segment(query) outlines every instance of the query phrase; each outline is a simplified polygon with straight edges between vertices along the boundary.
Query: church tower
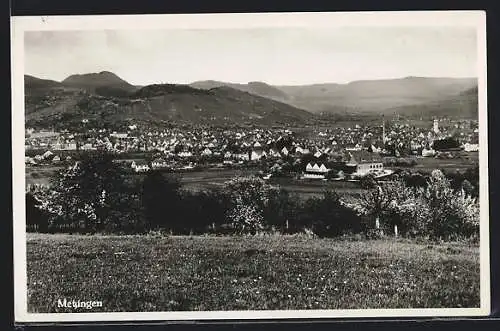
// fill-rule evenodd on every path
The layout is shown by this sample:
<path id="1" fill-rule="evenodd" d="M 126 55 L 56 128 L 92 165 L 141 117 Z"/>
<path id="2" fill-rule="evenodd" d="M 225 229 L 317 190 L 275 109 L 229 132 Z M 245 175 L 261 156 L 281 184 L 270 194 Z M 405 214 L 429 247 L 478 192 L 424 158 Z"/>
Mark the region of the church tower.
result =
<path id="1" fill-rule="evenodd" d="M 436 134 L 440 133 L 439 132 L 439 124 L 437 119 L 434 119 L 433 124 L 433 132 Z"/>
<path id="2" fill-rule="evenodd" d="M 385 123 L 385 119 L 382 114 L 382 140 L 384 147 L 386 142 Z"/>

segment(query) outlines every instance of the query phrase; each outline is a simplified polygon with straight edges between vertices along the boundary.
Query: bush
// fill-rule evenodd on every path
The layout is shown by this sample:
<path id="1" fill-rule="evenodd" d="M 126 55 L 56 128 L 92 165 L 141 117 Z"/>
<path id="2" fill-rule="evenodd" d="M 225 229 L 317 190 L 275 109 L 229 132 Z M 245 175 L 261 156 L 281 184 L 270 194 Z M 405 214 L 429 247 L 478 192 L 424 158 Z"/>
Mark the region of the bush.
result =
<path id="1" fill-rule="evenodd" d="M 370 174 L 367 175 L 361 178 L 360 183 L 361 187 L 365 189 L 371 189 L 375 187 L 377 183 L 375 178 L 374 175 Z"/>
<path id="2" fill-rule="evenodd" d="M 182 219 L 179 206 L 180 198 L 179 190 L 180 188 L 180 183 L 178 179 L 171 175 L 166 175 L 159 171 L 154 170 L 147 173 L 142 185 L 142 192 L 141 196 L 142 206 L 147 223 L 147 227 L 154 230 L 161 228 L 169 230 L 173 230 L 176 225 L 180 223 L 178 220 Z"/>
<path id="3" fill-rule="evenodd" d="M 337 193 L 332 191 L 325 191 L 322 198 L 316 197 L 308 199 L 305 203 L 299 215 L 299 224 L 304 228 L 310 228 L 317 235 L 321 237 L 331 237 L 338 236 L 349 233 L 359 233 L 363 228 L 362 219 L 358 216 L 356 212 L 342 203 Z"/>
<path id="4" fill-rule="evenodd" d="M 243 201 L 241 197 L 237 198 L 234 206 L 230 209 L 228 213 L 228 217 L 232 220 L 232 226 L 234 230 L 237 234 L 248 234 L 255 235 L 261 232 L 264 228 L 264 219 L 262 213 L 258 208 L 256 204 L 249 204 Z"/>
<path id="5" fill-rule="evenodd" d="M 293 224 L 296 224 L 296 220 L 298 213 L 301 208 L 299 198 L 295 195 L 290 194 L 289 192 L 283 189 L 278 189 L 276 190 L 271 190 L 269 196 L 269 200 L 263 211 L 264 221 L 267 228 L 271 227 L 282 233 L 289 233 L 299 231 L 293 228 Z"/>
<path id="6" fill-rule="evenodd" d="M 120 166 L 114 162 L 111 155 L 104 153 L 86 154 L 74 167 L 61 170 L 53 180 L 51 190 L 44 196 L 42 208 L 49 214 L 49 227 L 54 229 L 60 227 L 70 227 L 78 231 L 96 233 L 94 232 L 136 231 L 131 229 L 131 224 L 137 223 L 139 215 L 133 208 L 136 204 L 137 196 L 125 183 L 125 174 Z"/>
<path id="7" fill-rule="evenodd" d="M 408 186 L 403 180 L 385 183 L 363 194 L 355 200 L 353 207 L 360 214 L 368 217 L 372 225 L 368 227 L 369 230 L 374 228 L 374 224 L 379 220 L 381 229 L 389 234 L 396 224 L 400 234 L 409 237 L 428 237 L 433 239 L 452 240 L 463 237 L 471 238 L 477 236 L 479 232 L 479 206 L 476 200 L 462 190 L 457 191 L 452 189 L 449 181 L 440 170 L 434 170 L 431 175 L 425 188 L 417 188 Z"/>
<path id="8" fill-rule="evenodd" d="M 461 191 L 456 191 L 451 188 L 450 180 L 448 180 L 440 170 L 434 170 L 429 179 L 428 185 L 425 189 L 420 191 L 420 196 L 426 201 L 427 213 L 427 230 L 429 235 L 434 238 L 447 240 L 462 237 L 473 237 L 478 235 L 479 227 L 479 205 L 475 199 Z"/>
<path id="9" fill-rule="evenodd" d="M 224 188 L 228 195 L 233 199 L 234 203 L 227 212 L 227 216 L 230 222 L 238 233 L 249 233 L 254 234 L 264 229 L 264 211 L 269 204 L 270 198 L 272 194 L 276 189 L 266 183 L 261 179 L 257 177 L 236 177 L 225 184 Z"/>
<path id="10" fill-rule="evenodd" d="M 182 203 L 182 229 L 178 229 L 184 234 L 191 233 L 200 234 L 210 232 L 215 233 L 227 231 L 222 229 L 226 222 L 227 212 L 232 205 L 230 196 L 218 188 L 199 192 L 182 192 L 181 205 Z"/>

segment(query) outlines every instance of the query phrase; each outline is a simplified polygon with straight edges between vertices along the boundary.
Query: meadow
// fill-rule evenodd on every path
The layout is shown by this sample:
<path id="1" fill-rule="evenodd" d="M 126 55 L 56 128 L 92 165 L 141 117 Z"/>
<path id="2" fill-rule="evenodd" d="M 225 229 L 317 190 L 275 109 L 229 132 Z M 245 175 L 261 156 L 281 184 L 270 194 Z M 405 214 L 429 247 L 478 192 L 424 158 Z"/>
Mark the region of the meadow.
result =
<path id="1" fill-rule="evenodd" d="M 460 243 L 435 244 L 399 239 L 364 240 L 353 238 L 321 239 L 298 235 L 294 236 L 274 235 L 247 237 L 183 236 L 144 235 L 125 236 L 42 234 L 27 233 L 28 311 L 32 313 L 67 312 L 69 308 L 57 308 L 57 299 L 103 300 L 103 308 L 94 308 L 91 312 L 161 311 L 330 309 L 480 307 L 479 249 L 476 245 Z M 89 312 L 82 308 L 76 312 Z"/>

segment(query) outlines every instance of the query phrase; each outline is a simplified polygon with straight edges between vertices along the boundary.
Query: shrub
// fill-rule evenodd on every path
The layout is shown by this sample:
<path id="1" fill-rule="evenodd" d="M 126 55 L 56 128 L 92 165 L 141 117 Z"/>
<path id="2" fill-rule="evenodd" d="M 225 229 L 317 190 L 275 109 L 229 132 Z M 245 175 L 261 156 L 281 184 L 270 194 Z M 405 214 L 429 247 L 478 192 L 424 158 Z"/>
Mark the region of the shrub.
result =
<path id="1" fill-rule="evenodd" d="M 323 237 L 332 237 L 342 235 L 348 233 L 353 233 L 360 232 L 363 228 L 361 219 L 354 210 L 342 204 L 339 196 L 336 192 L 327 190 L 323 193 L 323 197 L 316 197 L 308 199 L 301 210 L 299 222 L 303 228 L 310 228 L 316 235 Z"/>
<path id="2" fill-rule="evenodd" d="M 271 190 L 269 196 L 269 200 L 263 211 L 263 214 L 266 227 L 272 227 L 276 230 L 282 232 L 294 232 L 298 230 L 293 228 L 293 224 L 296 224 L 296 220 L 298 213 L 301 208 L 299 198 L 295 195 L 290 194 L 289 192 L 283 189 L 278 189 L 276 190 Z"/>
<path id="3" fill-rule="evenodd" d="M 122 225 L 130 231 L 131 223 L 136 222 L 137 213 L 131 209 L 137 196 L 131 193 L 124 180 L 125 176 L 122 168 L 112 160 L 111 155 L 104 153 L 84 155 L 80 162 L 69 168 L 61 170 L 53 180 L 51 190 L 45 194 L 42 206 L 49 214 L 49 227 L 55 228 L 69 225 L 74 228 L 87 232 L 97 232 L 123 230 Z"/>
<path id="4" fill-rule="evenodd" d="M 232 226 L 234 230 L 237 234 L 248 234 L 255 235 L 261 232 L 264 228 L 264 221 L 262 213 L 255 204 L 251 204 L 244 202 L 242 198 L 238 197 L 236 200 L 235 205 L 229 210 L 228 216 L 232 221 Z"/>
<path id="5" fill-rule="evenodd" d="M 229 181 L 225 184 L 224 188 L 227 193 L 233 199 L 234 203 L 229 209 L 227 213 L 227 217 L 238 233 L 245 232 L 254 234 L 264 228 L 264 211 L 269 204 L 271 193 L 277 189 L 265 183 L 261 178 L 253 177 L 237 177 Z"/>
<path id="6" fill-rule="evenodd" d="M 182 218 L 179 207 L 180 197 L 179 191 L 180 187 L 180 183 L 178 179 L 171 175 L 166 175 L 159 171 L 155 170 L 149 172 L 144 179 L 142 186 L 141 200 L 148 228 L 153 229 L 158 229 L 160 228 L 172 230 L 175 225 L 177 220 Z"/>
<path id="7" fill-rule="evenodd" d="M 427 237 L 435 239 L 451 240 L 463 237 L 477 237 L 479 229 L 479 206 L 476 200 L 462 190 L 453 190 L 448 180 L 440 170 L 434 170 L 431 175 L 425 188 L 411 188 L 402 180 L 384 183 L 364 193 L 356 199 L 353 208 L 361 215 L 367 216 L 370 221 L 371 226 L 367 227 L 369 233 L 374 228 L 375 220 L 379 220 L 381 229 L 390 232 L 396 224 L 401 235 L 411 237 Z"/>
<path id="8" fill-rule="evenodd" d="M 361 187 L 365 189 L 371 189 L 375 187 L 377 182 L 373 174 L 367 174 L 367 175 L 361 178 L 360 183 Z"/>
<path id="9" fill-rule="evenodd" d="M 448 180 L 440 170 L 434 170 L 431 175 L 426 189 L 420 191 L 420 196 L 425 200 L 428 211 L 428 220 L 427 229 L 431 237 L 438 239 L 455 239 L 463 236 L 468 237 L 477 236 L 479 228 L 479 205 L 476 200 L 462 191 L 456 191 L 451 188 L 450 180 Z"/>

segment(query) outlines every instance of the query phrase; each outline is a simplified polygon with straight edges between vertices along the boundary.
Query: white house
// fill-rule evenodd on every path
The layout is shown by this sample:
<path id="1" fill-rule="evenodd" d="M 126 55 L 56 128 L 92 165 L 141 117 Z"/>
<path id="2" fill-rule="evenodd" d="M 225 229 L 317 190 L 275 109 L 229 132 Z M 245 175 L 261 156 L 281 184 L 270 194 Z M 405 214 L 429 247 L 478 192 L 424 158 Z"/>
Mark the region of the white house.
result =
<path id="1" fill-rule="evenodd" d="M 466 143 L 463 145 L 464 151 L 469 152 L 477 152 L 479 149 L 479 145 L 477 144 Z"/>
<path id="2" fill-rule="evenodd" d="M 91 143 L 87 143 L 82 146 L 81 147 L 82 150 L 94 150 L 96 149 Z"/>
<path id="3" fill-rule="evenodd" d="M 381 162 L 361 162 L 356 165 L 356 169 L 355 174 L 361 176 L 367 175 L 368 174 L 372 172 L 376 172 L 382 170 L 383 170 L 383 163 Z"/>
<path id="4" fill-rule="evenodd" d="M 202 151 L 201 155 L 205 156 L 209 156 L 212 155 L 212 151 L 208 148 L 206 148 Z"/>
<path id="5" fill-rule="evenodd" d="M 329 170 L 322 162 L 321 166 L 316 163 L 313 164 L 309 163 L 306 166 L 306 172 L 318 173 L 323 174 L 327 173 Z"/>
<path id="6" fill-rule="evenodd" d="M 47 151 L 41 156 L 45 159 L 49 158 L 54 154 L 50 151 Z"/>
<path id="7" fill-rule="evenodd" d="M 234 156 L 236 159 L 243 161 L 247 161 L 250 160 L 250 156 L 249 153 L 243 152 L 239 152 L 241 153 L 235 153 Z"/>
<path id="8" fill-rule="evenodd" d="M 313 164 L 309 163 L 306 166 L 306 170 L 304 174 L 303 173 L 303 178 L 308 179 L 324 179 L 329 170 L 324 164 L 319 165 L 316 163 Z"/>
<path id="9" fill-rule="evenodd" d="M 253 150 L 251 151 L 250 160 L 260 160 L 262 158 L 267 156 L 267 154 L 264 150 L 258 149 L 257 150 Z"/>
<path id="10" fill-rule="evenodd" d="M 422 151 L 422 156 L 425 157 L 432 157 L 436 155 L 436 151 L 435 150 L 430 148 L 431 149 L 424 148 Z"/>
<path id="11" fill-rule="evenodd" d="M 146 163 L 140 162 L 141 163 L 133 161 L 131 165 L 132 169 L 134 169 L 135 172 L 146 172 L 150 170 L 150 168 Z"/>
<path id="12" fill-rule="evenodd" d="M 279 157 L 280 155 L 280 154 L 276 149 L 272 148 L 270 149 L 268 154 L 272 157 Z"/>
<path id="13" fill-rule="evenodd" d="M 163 169 L 168 167 L 168 165 L 166 161 L 164 160 L 156 160 L 151 163 L 151 168 L 156 169 Z"/>
<path id="14" fill-rule="evenodd" d="M 191 157 L 193 155 L 192 152 L 188 151 L 182 151 L 178 153 L 178 156 L 185 158 L 187 157 Z"/>

